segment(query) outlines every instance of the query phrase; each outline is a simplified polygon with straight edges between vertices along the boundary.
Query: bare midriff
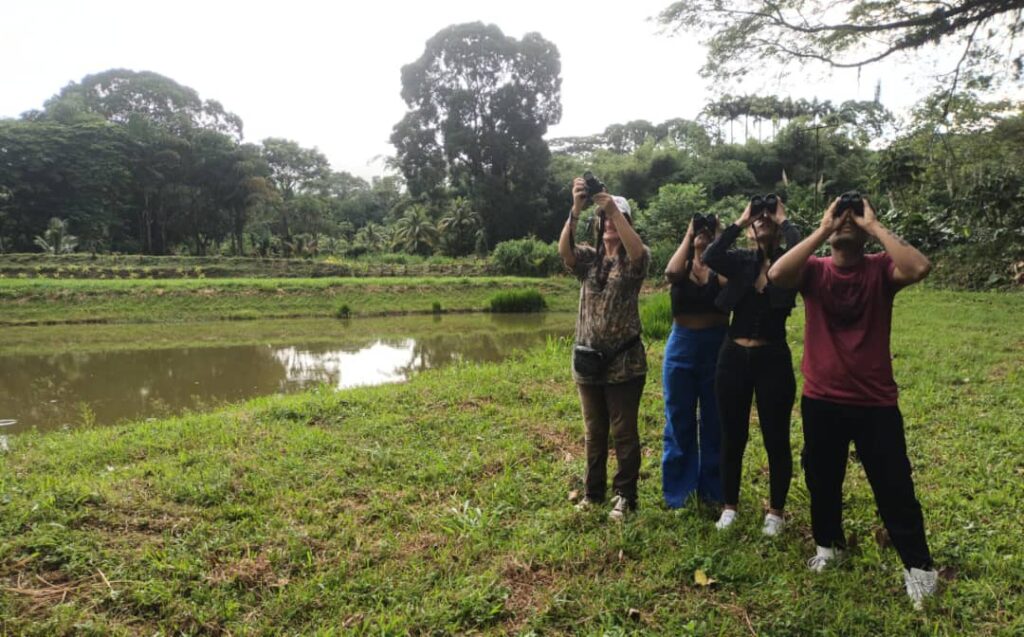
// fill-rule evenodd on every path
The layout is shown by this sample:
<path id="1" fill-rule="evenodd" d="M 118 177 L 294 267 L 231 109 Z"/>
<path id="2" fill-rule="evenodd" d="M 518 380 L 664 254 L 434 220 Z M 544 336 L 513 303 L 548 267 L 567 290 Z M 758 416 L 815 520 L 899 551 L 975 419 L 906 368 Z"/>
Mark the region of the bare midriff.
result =
<path id="1" fill-rule="evenodd" d="M 732 339 L 736 344 L 747 348 L 760 347 L 767 345 L 771 342 L 767 339 L 759 338 L 750 338 L 738 337 Z"/>
<path id="2" fill-rule="evenodd" d="M 714 313 L 684 314 L 678 314 L 674 316 L 674 322 L 681 327 L 694 330 L 698 330 L 716 327 L 723 327 L 728 325 L 728 316 L 716 312 Z"/>

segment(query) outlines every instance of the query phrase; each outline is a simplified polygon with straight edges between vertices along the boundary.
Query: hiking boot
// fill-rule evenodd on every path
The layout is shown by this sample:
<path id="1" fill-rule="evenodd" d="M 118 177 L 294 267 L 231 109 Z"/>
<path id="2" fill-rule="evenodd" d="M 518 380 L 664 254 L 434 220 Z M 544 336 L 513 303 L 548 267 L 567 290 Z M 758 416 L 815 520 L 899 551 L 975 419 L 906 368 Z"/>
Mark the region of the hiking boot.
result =
<path id="1" fill-rule="evenodd" d="M 935 594 L 938 584 L 938 574 L 936 570 L 924 570 L 916 568 L 912 568 L 908 570 L 904 570 L 904 580 L 907 593 L 911 600 L 915 610 L 923 610 L 924 599 Z"/>

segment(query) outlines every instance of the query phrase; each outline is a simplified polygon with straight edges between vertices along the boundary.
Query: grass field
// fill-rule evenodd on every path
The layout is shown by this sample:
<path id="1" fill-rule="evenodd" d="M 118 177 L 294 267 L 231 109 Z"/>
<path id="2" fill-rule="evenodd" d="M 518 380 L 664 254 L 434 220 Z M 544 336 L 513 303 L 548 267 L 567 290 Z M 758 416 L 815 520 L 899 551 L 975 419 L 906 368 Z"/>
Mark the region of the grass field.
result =
<path id="1" fill-rule="evenodd" d="M 38 253 L 0 254 L 0 278 L 113 279 L 244 278 L 407 276 L 441 275 L 454 276 L 478 276 L 495 274 L 495 267 L 486 259 L 472 257 L 454 258 L 440 257 L 425 257 L 403 254 L 378 254 L 356 259 L 340 259 L 330 256 L 314 259 L 207 256 L 203 257 L 133 255 L 96 255 L 81 253 L 54 256 Z"/>
<path id="2" fill-rule="evenodd" d="M 903 590 L 898 557 L 875 539 L 880 528 L 863 472 L 853 465 L 847 479 L 846 529 L 854 549 L 845 564 L 816 576 L 803 563 L 813 551 L 803 477 L 797 467 L 789 506 L 790 526 L 782 537 L 767 541 L 758 531 L 767 488 L 766 457 L 755 433 L 748 448 L 738 528 L 722 535 L 713 529 L 714 511 L 692 508 L 671 512 L 660 505 L 661 393 L 659 376 L 663 340 L 648 345 L 650 373 L 640 411 L 644 450 L 639 513 L 623 525 L 609 524 L 603 511 L 577 515 L 566 496 L 581 486 L 583 439 L 579 405 L 568 371 L 570 343 L 558 340 L 508 363 L 424 372 L 408 384 L 257 400 L 217 412 L 118 427 L 14 437 L 0 461 L 0 635 L 370 634 L 1017 635 L 1024 633 L 1024 362 L 1024 296 L 909 290 L 898 297 L 892 345 L 915 477 L 933 552 L 948 581 L 922 613 L 913 612 Z M 790 343 L 801 338 L 800 312 L 790 322 Z M 794 449 L 801 447 L 798 414 L 794 414 Z"/>
<path id="3" fill-rule="evenodd" d="M 334 317 L 342 305 L 349 306 L 352 317 L 412 313 L 432 313 L 434 302 L 439 303 L 443 311 L 482 311 L 489 307 L 490 298 L 500 292 L 534 290 L 541 292 L 553 312 L 575 310 L 578 300 L 578 282 L 568 277 L 537 279 L 511 277 L 387 277 L 383 278 L 296 278 L 276 279 L 254 278 L 239 279 L 103 280 L 0 279 L 0 326 L 95 322 L 100 323 L 135 323 L 315 317 Z"/>

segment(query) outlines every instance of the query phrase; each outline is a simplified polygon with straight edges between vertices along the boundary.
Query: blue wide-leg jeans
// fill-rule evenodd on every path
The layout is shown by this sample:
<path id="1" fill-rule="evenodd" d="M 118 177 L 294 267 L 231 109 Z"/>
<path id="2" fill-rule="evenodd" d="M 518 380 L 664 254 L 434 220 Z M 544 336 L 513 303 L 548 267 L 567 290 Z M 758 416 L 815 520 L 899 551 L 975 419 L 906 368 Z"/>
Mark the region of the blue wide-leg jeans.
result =
<path id="1" fill-rule="evenodd" d="M 719 352 L 727 332 L 726 326 L 695 330 L 674 324 L 666 346 L 663 367 L 663 389 L 666 419 L 662 463 L 663 495 L 669 508 L 681 508 L 694 491 L 703 500 L 718 503 L 723 501 L 719 459 L 721 435 L 718 410 L 715 394 L 715 370 Z"/>

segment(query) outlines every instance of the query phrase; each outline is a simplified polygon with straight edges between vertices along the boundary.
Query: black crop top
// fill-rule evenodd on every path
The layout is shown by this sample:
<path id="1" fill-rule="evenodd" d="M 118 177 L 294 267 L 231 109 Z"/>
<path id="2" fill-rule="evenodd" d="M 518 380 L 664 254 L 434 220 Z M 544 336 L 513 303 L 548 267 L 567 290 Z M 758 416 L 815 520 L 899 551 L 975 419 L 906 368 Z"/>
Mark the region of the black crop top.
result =
<path id="1" fill-rule="evenodd" d="M 685 273 L 685 278 L 672 284 L 670 292 L 672 316 L 677 316 L 683 314 L 689 315 L 698 314 L 725 314 L 715 304 L 715 300 L 721 289 L 717 274 L 711 270 L 707 284 L 701 285 L 696 283 L 689 277 L 689 272 Z"/>
<path id="2" fill-rule="evenodd" d="M 790 313 L 790 308 L 772 307 L 768 287 L 772 285 L 770 282 L 760 294 L 751 285 L 741 297 L 733 309 L 732 319 L 728 333 L 731 338 L 765 339 L 771 343 L 785 342 L 786 335 L 785 328 L 786 320 Z"/>

